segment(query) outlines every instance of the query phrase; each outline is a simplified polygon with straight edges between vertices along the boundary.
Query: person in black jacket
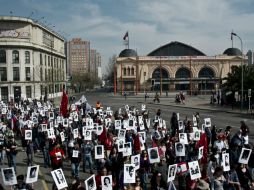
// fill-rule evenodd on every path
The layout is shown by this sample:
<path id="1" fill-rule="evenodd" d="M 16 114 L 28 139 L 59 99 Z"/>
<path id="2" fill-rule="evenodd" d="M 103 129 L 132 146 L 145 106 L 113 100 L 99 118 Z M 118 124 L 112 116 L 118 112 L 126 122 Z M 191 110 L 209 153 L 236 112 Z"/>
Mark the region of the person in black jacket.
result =
<path id="1" fill-rule="evenodd" d="M 79 179 L 79 173 L 81 158 L 81 153 L 79 145 L 76 141 L 74 144 L 74 146 L 71 152 L 72 152 L 71 159 L 71 160 L 72 176 L 77 179 Z"/>

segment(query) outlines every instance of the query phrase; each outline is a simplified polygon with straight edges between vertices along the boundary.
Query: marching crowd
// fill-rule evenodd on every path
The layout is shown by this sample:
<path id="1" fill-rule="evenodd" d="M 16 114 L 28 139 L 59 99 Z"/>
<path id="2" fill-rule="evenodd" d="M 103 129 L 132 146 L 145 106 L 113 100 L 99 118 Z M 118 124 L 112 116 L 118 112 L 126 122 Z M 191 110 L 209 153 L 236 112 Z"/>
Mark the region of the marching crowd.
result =
<path id="1" fill-rule="evenodd" d="M 12 102 L 7 104 L 0 102 L 0 166 L 3 171 L 3 164 L 7 158 L 8 167 L 13 167 L 15 175 L 19 173 L 16 167 L 16 162 L 23 162 L 17 158 L 19 148 L 26 152 L 27 158 L 27 166 L 35 165 L 34 159 L 38 152 L 42 152 L 44 160 L 43 167 L 51 167 L 52 171 L 62 169 L 66 174 L 65 165 L 71 164 L 71 172 L 74 182 L 64 189 L 73 189 L 100 190 L 105 189 L 164 190 L 170 189 L 187 190 L 248 190 L 253 188 L 254 170 L 252 147 L 248 137 L 250 129 L 242 120 L 236 133 L 232 133 L 232 126 L 227 126 L 223 129 L 217 129 L 216 123 L 212 123 L 210 118 L 200 118 L 199 113 L 195 113 L 191 119 L 176 113 L 172 114 L 170 122 L 165 121 L 162 114 L 160 108 L 152 117 L 145 105 L 140 108 L 125 106 L 114 111 L 109 107 L 103 109 L 101 103 L 97 102 L 95 107 L 90 106 L 83 96 L 79 101 L 69 106 L 67 113 L 63 114 L 52 103 L 34 100 L 33 102 L 23 101 L 18 104 Z M 17 184 L 13 184 L 13 189 L 33 189 L 31 184 L 26 183 L 23 175 L 17 175 Z M 94 181 L 80 178 L 80 172 L 84 172 L 89 176 L 93 176 Z M 131 181 L 126 184 L 127 172 Z M 60 189 L 55 182 L 52 189 Z"/>

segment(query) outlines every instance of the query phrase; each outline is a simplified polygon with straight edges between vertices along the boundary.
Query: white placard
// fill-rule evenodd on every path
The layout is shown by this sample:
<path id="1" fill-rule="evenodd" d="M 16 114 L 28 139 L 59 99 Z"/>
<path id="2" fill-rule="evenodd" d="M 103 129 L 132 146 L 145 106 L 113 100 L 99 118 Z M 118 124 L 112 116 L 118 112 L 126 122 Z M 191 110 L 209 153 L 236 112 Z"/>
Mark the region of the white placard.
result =
<path id="1" fill-rule="evenodd" d="M 73 134 L 73 138 L 75 139 L 79 137 L 79 132 L 77 127 L 75 130 L 74 128 L 72 132 Z"/>
<path id="2" fill-rule="evenodd" d="M 27 168 L 27 172 L 26 183 L 33 183 L 37 182 L 38 179 L 39 165 L 35 165 L 37 166 L 30 166 Z"/>
<path id="3" fill-rule="evenodd" d="M 96 146 L 95 147 L 95 159 L 103 159 L 104 157 L 104 146 L 102 145 L 98 145 Z"/>
<path id="4" fill-rule="evenodd" d="M 173 164 L 175 165 L 169 165 L 168 170 L 168 178 L 167 182 L 173 181 L 175 178 L 177 170 L 177 164 Z"/>
<path id="5" fill-rule="evenodd" d="M 78 150 L 73 150 L 72 155 L 73 158 L 78 158 L 79 152 Z"/>
<path id="6" fill-rule="evenodd" d="M 128 156 L 132 155 L 132 149 L 131 142 L 128 142 L 124 144 L 123 156 Z"/>
<path id="7" fill-rule="evenodd" d="M 135 183 L 135 179 L 136 175 L 134 174 L 136 174 L 135 169 L 135 165 L 133 164 L 124 164 L 124 183 Z"/>
<path id="8" fill-rule="evenodd" d="M 25 130 L 25 140 L 29 140 L 32 141 L 32 130 Z"/>
<path id="9" fill-rule="evenodd" d="M 113 188 L 113 186 L 112 175 L 107 175 L 109 176 L 101 176 L 101 178 L 102 190 L 112 190 Z"/>
<path id="10" fill-rule="evenodd" d="M 9 186 L 17 184 L 17 181 L 14 169 L 14 167 L 9 167 L 11 168 L 2 168 L 1 170 L 3 181 L 5 186 Z"/>
<path id="11" fill-rule="evenodd" d="M 140 167 L 140 154 L 135 155 L 131 156 L 131 164 L 134 164 L 135 166 L 135 170 L 138 170 Z"/>
<path id="12" fill-rule="evenodd" d="M 126 130 L 122 129 L 121 128 L 118 132 L 118 139 L 125 138 Z"/>
<path id="13" fill-rule="evenodd" d="M 118 148 L 118 152 L 123 152 L 124 150 L 125 139 L 118 139 L 117 142 Z"/>
<path id="14" fill-rule="evenodd" d="M 152 163 L 156 163 L 160 162 L 159 152 L 158 151 L 158 147 L 153 147 L 155 148 L 150 148 L 146 151 L 148 151 L 149 160 L 152 165 Z"/>
<path id="15" fill-rule="evenodd" d="M 178 127 L 179 131 L 183 130 L 184 128 L 184 126 L 183 121 L 178 121 Z"/>
<path id="16" fill-rule="evenodd" d="M 59 169 L 51 171 L 51 176 L 52 174 L 55 183 L 58 189 L 58 190 L 62 189 L 66 187 L 68 187 L 68 185 L 63 172 L 62 169 Z"/>
<path id="17" fill-rule="evenodd" d="M 60 132 L 61 141 L 64 142 L 65 140 L 65 136 L 64 132 Z"/>
<path id="18" fill-rule="evenodd" d="M 204 118 L 204 121 L 205 127 L 211 127 L 211 118 Z"/>
<path id="19" fill-rule="evenodd" d="M 240 156 L 238 162 L 244 164 L 248 164 L 249 159 L 252 151 L 251 149 L 243 148 L 242 148 Z"/>
<path id="20" fill-rule="evenodd" d="M 92 140 L 92 130 L 85 130 L 84 133 L 84 140 Z"/>
<path id="21" fill-rule="evenodd" d="M 115 120 L 115 128 L 116 130 L 120 130 L 121 128 L 121 120 Z"/>
<path id="22" fill-rule="evenodd" d="M 185 156 L 185 147 L 184 143 L 177 142 L 176 144 L 175 142 L 175 150 L 176 156 Z"/>
<path id="23" fill-rule="evenodd" d="M 47 130 L 48 138 L 51 138 L 49 139 L 55 138 L 55 136 L 54 129 L 49 129 Z"/>
<path id="24" fill-rule="evenodd" d="M 230 171 L 230 164 L 229 153 L 225 153 L 223 154 L 222 155 L 222 164 L 223 170 L 224 172 L 229 171 Z"/>
<path id="25" fill-rule="evenodd" d="M 188 142 L 187 133 L 179 133 L 179 142 L 186 144 L 188 144 Z"/>
<path id="26" fill-rule="evenodd" d="M 86 190 L 95 190 L 98 188 L 96 186 L 95 175 L 93 175 L 90 177 L 86 180 L 85 179 L 85 184 Z"/>
<path id="27" fill-rule="evenodd" d="M 198 159 L 200 159 L 204 156 L 203 155 L 204 146 L 200 147 L 199 146 L 198 153 Z"/>
<path id="28" fill-rule="evenodd" d="M 199 141 L 200 139 L 200 131 L 198 130 L 199 131 L 194 131 L 194 136 L 193 140 L 195 141 Z"/>
<path id="29" fill-rule="evenodd" d="M 198 161 L 191 161 L 193 162 L 188 162 L 189 170 L 191 176 L 191 180 L 194 180 L 198 178 L 201 178 L 201 174 Z"/>

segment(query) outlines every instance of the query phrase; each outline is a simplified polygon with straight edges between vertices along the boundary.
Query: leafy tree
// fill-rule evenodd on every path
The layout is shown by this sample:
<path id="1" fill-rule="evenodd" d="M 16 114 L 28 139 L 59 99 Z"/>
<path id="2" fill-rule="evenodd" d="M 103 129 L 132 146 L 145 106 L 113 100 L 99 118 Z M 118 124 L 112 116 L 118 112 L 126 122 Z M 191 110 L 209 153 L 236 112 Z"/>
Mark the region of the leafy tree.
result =
<path id="1" fill-rule="evenodd" d="M 104 79 L 105 79 L 107 85 L 112 86 L 113 86 L 114 82 L 114 65 L 116 61 L 117 56 L 115 55 L 114 54 L 111 58 L 110 57 L 106 68 L 106 72 L 107 72 Z"/>
<path id="2" fill-rule="evenodd" d="M 240 94 L 241 94 L 241 90 L 242 72 L 242 67 L 240 66 L 232 66 L 231 68 L 232 72 L 227 75 L 223 80 L 227 81 L 226 82 L 222 84 L 222 87 L 226 89 L 228 91 L 232 91 L 233 95 L 236 91 L 237 92 Z M 254 90 L 254 67 L 245 65 L 243 65 L 243 80 L 244 98 L 247 93 L 248 89 L 252 89 L 253 92 Z"/>

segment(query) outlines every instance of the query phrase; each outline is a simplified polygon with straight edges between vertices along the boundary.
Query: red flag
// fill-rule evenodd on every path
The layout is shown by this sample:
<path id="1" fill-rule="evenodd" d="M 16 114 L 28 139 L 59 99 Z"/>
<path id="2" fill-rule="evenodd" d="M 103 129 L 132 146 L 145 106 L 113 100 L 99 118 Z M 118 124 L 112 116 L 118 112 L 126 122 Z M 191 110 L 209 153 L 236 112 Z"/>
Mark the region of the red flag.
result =
<path id="1" fill-rule="evenodd" d="M 123 39 L 123 40 L 127 40 L 125 39 L 128 38 L 128 31 L 127 31 L 124 36 Z"/>
<path id="2" fill-rule="evenodd" d="M 65 91 L 63 89 L 63 93 L 61 102 L 60 111 L 61 115 L 65 118 L 68 117 L 67 114 L 68 101 L 68 97 Z"/>
<path id="3" fill-rule="evenodd" d="M 134 136 L 134 150 L 136 153 L 140 153 L 141 149 L 140 139 L 139 138 L 139 134 L 135 135 Z"/>
<path id="4" fill-rule="evenodd" d="M 201 159 L 201 163 L 203 164 L 207 164 L 208 152 L 208 148 L 209 148 L 207 144 L 207 135 L 204 133 L 203 133 L 200 138 L 200 139 L 196 144 L 196 149 L 198 149 L 200 147 L 204 146 L 203 153 L 203 157 Z"/>

